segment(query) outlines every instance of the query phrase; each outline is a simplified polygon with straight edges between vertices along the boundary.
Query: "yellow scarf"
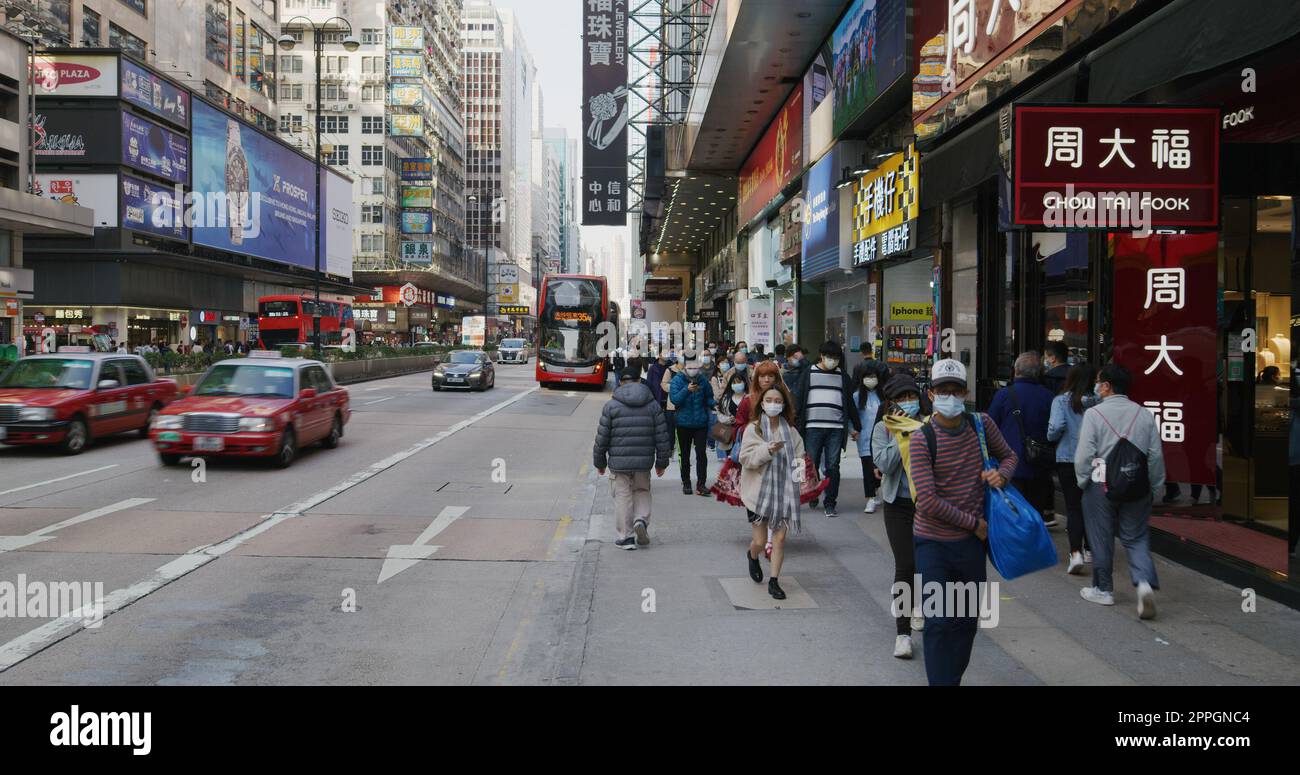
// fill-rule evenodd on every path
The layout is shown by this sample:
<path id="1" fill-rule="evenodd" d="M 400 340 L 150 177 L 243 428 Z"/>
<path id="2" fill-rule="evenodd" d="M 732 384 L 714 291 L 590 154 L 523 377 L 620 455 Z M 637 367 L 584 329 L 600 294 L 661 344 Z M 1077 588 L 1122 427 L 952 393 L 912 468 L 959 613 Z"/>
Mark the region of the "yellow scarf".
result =
<path id="1" fill-rule="evenodd" d="M 912 481 L 910 453 L 910 435 L 918 430 L 928 418 L 918 420 L 911 417 L 887 414 L 883 420 L 887 430 L 896 437 L 902 462 L 909 486 L 909 495 L 914 500 L 915 487 Z"/>

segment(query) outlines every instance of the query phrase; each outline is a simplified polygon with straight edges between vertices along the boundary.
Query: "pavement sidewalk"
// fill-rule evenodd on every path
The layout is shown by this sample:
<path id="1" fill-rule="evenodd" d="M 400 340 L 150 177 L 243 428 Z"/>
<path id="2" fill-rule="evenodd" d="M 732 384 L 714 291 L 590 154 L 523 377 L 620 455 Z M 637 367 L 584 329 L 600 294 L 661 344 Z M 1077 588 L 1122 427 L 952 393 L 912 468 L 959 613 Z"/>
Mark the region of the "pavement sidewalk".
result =
<path id="1" fill-rule="evenodd" d="M 820 509 L 804 508 L 805 533 L 789 538 L 782 583 L 790 597 L 781 605 L 748 578 L 743 556 L 750 532 L 743 510 L 681 491 L 676 458 L 663 478 L 653 478 L 652 545 L 631 553 L 616 548 L 609 483 L 590 471 L 595 490 L 578 580 L 570 622 L 580 621 L 585 639 L 573 681 L 590 684 L 925 684 L 922 637 L 915 638 L 916 657 L 909 661 L 892 658 L 895 629 L 888 607 L 893 566 L 880 511 L 865 515 L 860 464 L 851 446 L 843 458 L 838 518 L 826 518 Z M 1116 549 L 1116 605 L 1106 609 L 1083 601 L 1077 592 L 1091 577 L 1065 575 L 1066 536 L 1055 530 L 1060 566 L 1001 584 L 998 626 L 981 630 L 965 681 L 969 685 L 1036 684 L 1093 685 L 1164 684 L 1300 684 L 1300 613 L 1259 597 L 1252 612 L 1243 611 L 1244 592 L 1156 556 L 1162 587 L 1157 620 L 1138 621 L 1122 546 Z M 710 451 L 710 482 L 720 465 Z M 1000 580 L 990 564 L 989 580 Z"/>

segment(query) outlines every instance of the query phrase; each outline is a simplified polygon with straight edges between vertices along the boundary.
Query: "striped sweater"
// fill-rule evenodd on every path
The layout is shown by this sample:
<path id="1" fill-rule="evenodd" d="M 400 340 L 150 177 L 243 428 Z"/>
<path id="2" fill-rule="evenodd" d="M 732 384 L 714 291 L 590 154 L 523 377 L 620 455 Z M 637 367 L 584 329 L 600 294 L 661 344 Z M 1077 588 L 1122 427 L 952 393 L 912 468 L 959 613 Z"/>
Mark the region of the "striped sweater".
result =
<path id="1" fill-rule="evenodd" d="M 915 537 L 946 541 L 962 540 L 972 535 L 983 513 L 985 487 L 980 476 L 983 466 L 979 438 L 972 424 L 964 419 L 961 431 L 955 435 L 935 423 L 934 427 L 937 449 L 932 467 L 928 437 L 919 431 L 910 435 L 911 474 L 916 496 L 914 531 Z M 1009 482 L 1016 468 L 1017 458 L 994 423 L 985 415 L 981 415 L 990 456 L 999 463 L 998 470 Z"/>
<path id="2" fill-rule="evenodd" d="M 805 424 L 806 428 L 840 429 L 844 426 L 845 416 L 843 377 L 840 371 L 826 371 L 816 364 L 809 373 L 809 391 L 806 408 L 807 415 Z"/>

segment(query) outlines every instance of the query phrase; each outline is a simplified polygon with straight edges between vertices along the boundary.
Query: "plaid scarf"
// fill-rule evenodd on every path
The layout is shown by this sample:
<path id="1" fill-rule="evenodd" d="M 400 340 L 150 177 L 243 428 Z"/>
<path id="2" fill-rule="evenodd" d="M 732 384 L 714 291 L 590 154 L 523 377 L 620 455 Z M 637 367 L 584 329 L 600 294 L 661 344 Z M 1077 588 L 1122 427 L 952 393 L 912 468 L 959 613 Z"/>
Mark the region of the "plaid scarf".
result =
<path id="1" fill-rule="evenodd" d="M 794 472 L 792 430 L 783 416 L 778 416 L 780 436 L 785 445 L 775 452 L 763 473 L 755 513 L 767 520 L 769 527 L 775 532 L 787 527 L 792 527 L 795 533 L 801 532 L 799 486 L 795 479 Z M 768 421 L 759 419 L 758 429 L 764 441 L 770 443 Z"/>

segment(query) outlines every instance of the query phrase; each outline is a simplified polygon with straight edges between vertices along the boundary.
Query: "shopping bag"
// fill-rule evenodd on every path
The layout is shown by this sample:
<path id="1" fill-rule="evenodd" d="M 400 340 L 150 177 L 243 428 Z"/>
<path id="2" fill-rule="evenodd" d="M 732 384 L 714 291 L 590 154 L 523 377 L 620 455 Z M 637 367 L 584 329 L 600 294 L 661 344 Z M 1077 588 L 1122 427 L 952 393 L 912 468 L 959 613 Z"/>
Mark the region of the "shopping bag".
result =
<path id="1" fill-rule="evenodd" d="M 804 475 L 800 483 L 800 502 L 805 505 L 818 498 L 829 485 L 829 480 L 819 476 L 817 468 L 809 455 L 805 453 L 803 458 L 804 466 Z"/>
<path id="2" fill-rule="evenodd" d="M 994 566 L 1005 579 L 1009 580 L 1056 565 L 1058 558 L 1054 544 L 1040 514 L 1013 485 L 1008 484 L 1001 488 L 986 487 L 984 510 L 988 526 L 989 552 Z M 975 422 L 986 469 L 996 468 L 988 453 L 981 416 L 976 413 Z"/>
<path id="3" fill-rule="evenodd" d="M 743 501 L 740 494 L 740 480 L 741 466 L 732 457 L 727 457 L 719 471 L 710 490 L 718 501 L 734 506 L 743 507 Z"/>

